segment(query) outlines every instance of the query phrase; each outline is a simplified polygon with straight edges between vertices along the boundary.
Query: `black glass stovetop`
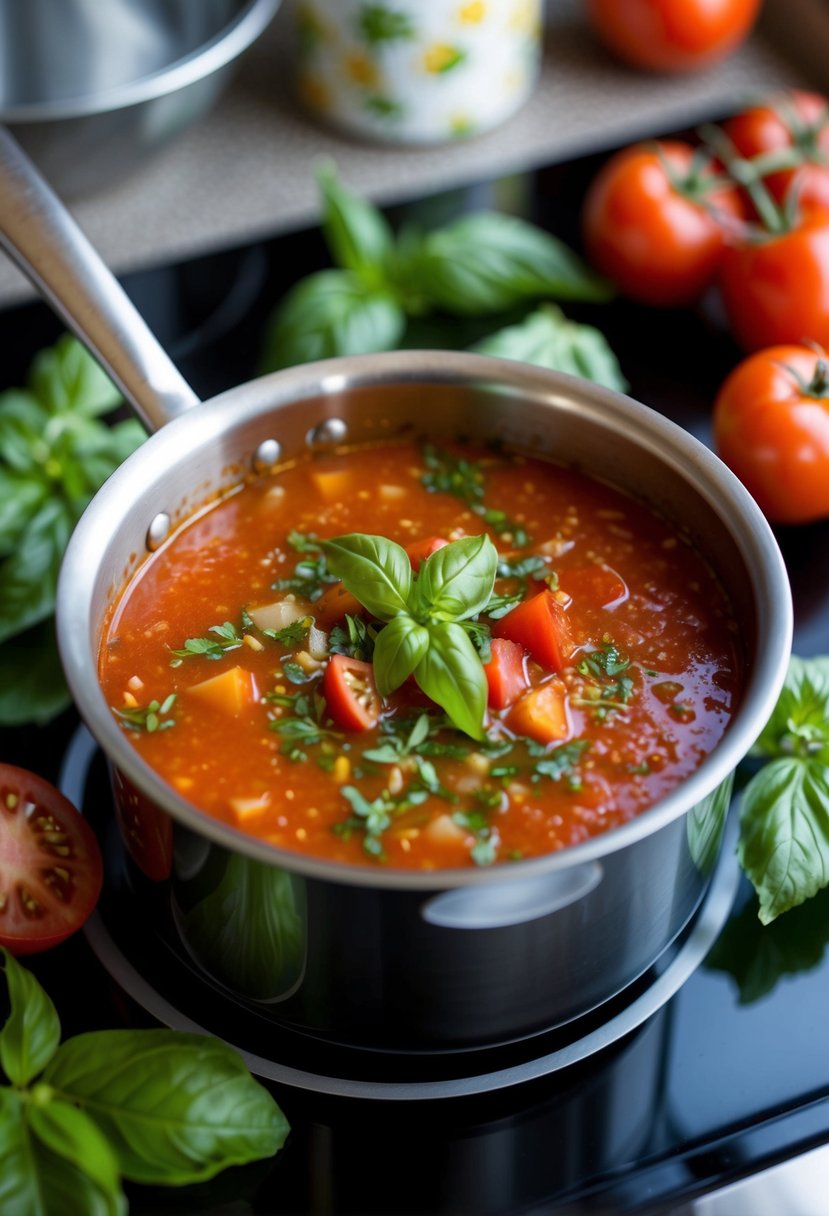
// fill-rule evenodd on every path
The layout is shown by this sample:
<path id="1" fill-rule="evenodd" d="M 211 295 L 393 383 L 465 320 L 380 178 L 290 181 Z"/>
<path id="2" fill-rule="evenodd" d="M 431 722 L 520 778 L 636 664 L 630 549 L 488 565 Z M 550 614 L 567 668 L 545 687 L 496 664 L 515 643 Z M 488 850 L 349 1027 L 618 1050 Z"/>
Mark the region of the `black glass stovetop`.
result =
<path id="1" fill-rule="evenodd" d="M 228 1171 L 205 1186 L 171 1190 L 130 1189 L 133 1213 L 432 1213 L 466 1216 L 526 1213 L 668 1213 L 699 1194 L 829 1140 L 829 962 L 823 957 L 829 933 L 829 890 L 766 929 L 759 926 L 754 895 L 743 880 L 726 926 L 706 960 L 668 1003 L 645 1024 L 597 1055 L 540 1080 L 471 1098 L 393 1103 L 341 1098 L 279 1086 L 274 1090 L 293 1127 L 288 1143 L 274 1161 Z M 297 278 L 328 263 L 320 234 L 313 230 L 127 276 L 124 285 L 196 391 L 207 397 L 257 374 L 267 318 L 282 293 Z M 620 359 L 631 393 L 710 443 L 710 407 L 718 386 L 740 356 L 711 303 L 693 312 L 653 311 L 620 300 L 606 307 L 566 306 L 568 315 L 601 327 Z M 440 223 L 466 208 L 491 207 L 524 215 L 578 246 L 577 203 L 598 161 L 588 158 L 431 198 L 392 211 L 393 222 Z M 81 936 L 29 962 L 58 1005 L 66 1035 L 107 1026 L 149 1024 L 149 1015 L 117 986 Z M 795 653 L 829 653 L 829 523 L 777 531 L 795 592 Z M 47 308 L 38 302 L 0 312 L 0 388 L 21 383 L 32 356 L 62 331 Z M 47 728 L 0 729 L 0 758 L 55 779 L 79 723 L 71 710 Z M 445 332 L 422 330 L 412 345 L 444 345 Z"/>

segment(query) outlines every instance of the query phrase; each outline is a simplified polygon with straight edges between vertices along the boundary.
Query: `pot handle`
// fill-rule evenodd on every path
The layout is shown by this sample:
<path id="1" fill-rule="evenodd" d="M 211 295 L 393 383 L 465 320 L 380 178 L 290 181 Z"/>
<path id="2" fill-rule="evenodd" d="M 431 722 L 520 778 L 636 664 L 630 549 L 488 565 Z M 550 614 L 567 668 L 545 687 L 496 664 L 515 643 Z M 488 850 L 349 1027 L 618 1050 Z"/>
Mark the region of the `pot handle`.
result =
<path id="1" fill-rule="evenodd" d="M 583 899 L 598 886 L 604 876 L 601 863 L 593 861 L 552 873 L 486 885 L 457 888 L 443 892 L 425 902 L 420 909 L 421 915 L 428 923 L 444 928 L 468 930 L 499 928 L 534 921 L 553 914 Z"/>
<path id="2" fill-rule="evenodd" d="M 109 373 L 142 421 L 153 431 L 199 402 L 197 396 L 178 371 L 114 277 L 54 192 L 5 128 L 0 125 L 0 243 L 52 307 Z"/>

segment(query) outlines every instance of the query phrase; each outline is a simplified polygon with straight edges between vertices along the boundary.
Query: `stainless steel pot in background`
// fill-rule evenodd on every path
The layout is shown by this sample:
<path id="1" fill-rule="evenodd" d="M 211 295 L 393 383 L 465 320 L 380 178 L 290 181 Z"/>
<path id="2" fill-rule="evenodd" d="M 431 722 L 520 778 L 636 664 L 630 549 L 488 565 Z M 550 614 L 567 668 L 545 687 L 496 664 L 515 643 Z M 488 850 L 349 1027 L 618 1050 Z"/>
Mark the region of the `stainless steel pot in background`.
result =
<path id="1" fill-rule="evenodd" d="M 240 55 L 263 32 L 278 8 L 281 0 L 0 0 L 0 123 L 8 124 L 44 173 L 66 197 L 98 189 L 139 166 L 149 154 L 206 113 L 224 89 Z"/>
<path id="2" fill-rule="evenodd" d="M 759 733 L 776 699 L 785 673 L 791 637 L 791 604 L 783 562 L 767 523 L 741 485 L 710 451 L 667 419 L 627 398 L 586 382 L 521 364 L 466 354 L 405 352 L 336 360 L 295 368 L 242 385 L 192 409 L 196 399 L 55 200 L 7 138 L 0 140 L 0 224 L 7 246 L 110 371 L 145 420 L 161 429 L 113 475 L 94 500 L 73 536 L 61 576 L 57 621 L 63 661 L 78 707 L 117 772 L 122 814 L 143 807 L 173 823 L 172 869 L 134 880 L 136 915 L 149 915 L 217 983 L 267 1016 L 321 1036 L 353 1043 L 410 1049 L 502 1042 L 565 1022 L 614 995 L 651 965 L 693 915 L 718 854 L 733 769 Z M 407 431 L 442 437 L 492 438 L 584 468 L 648 501 L 684 531 L 720 574 L 741 624 L 746 663 L 744 697 L 721 743 L 692 776 L 658 804 L 625 827 L 574 848 L 504 867 L 425 873 L 339 865 L 277 849 L 204 815 L 163 783 L 139 757 L 116 723 L 98 685 L 95 663 L 106 611 L 136 566 L 193 508 L 252 471 L 312 449 Z"/>

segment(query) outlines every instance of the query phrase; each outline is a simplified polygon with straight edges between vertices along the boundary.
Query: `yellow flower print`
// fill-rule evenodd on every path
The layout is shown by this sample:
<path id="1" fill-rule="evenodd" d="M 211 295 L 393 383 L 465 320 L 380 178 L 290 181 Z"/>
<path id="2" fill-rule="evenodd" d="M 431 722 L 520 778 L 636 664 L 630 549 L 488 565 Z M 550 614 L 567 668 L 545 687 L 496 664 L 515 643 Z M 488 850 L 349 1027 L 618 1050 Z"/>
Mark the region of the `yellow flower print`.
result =
<path id="1" fill-rule="evenodd" d="M 461 24 L 481 24 L 486 18 L 487 10 L 487 6 L 484 0 L 471 0 L 471 2 L 463 4 L 458 12 L 458 19 Z"/>
<path id="2" fill-rule="evenodd" d="M 459 48 L 444 43 L 434 43 L 424 51 L 422 63 L 424 70 L 430 74 L 442 74 L 458 66 L 466 57 L 465 52 Z"/>
<path id="3" fill-rule="evenodd" d="M 380 82 L 380 74 L 376 63 L 367 55 L 356 52 L 346 56 L 344 63 L 344 69 L 348 78 L 356 84 L 370 88 L 377 88 Z"/>
<path id="4" fill-rule="evenodd" d="M 540 0 L 515 0 L 509 19 L 509 27 L 514 30 L 525 33 L 533 37 L 539 36 L 541 31 L 541 13 Z"/>

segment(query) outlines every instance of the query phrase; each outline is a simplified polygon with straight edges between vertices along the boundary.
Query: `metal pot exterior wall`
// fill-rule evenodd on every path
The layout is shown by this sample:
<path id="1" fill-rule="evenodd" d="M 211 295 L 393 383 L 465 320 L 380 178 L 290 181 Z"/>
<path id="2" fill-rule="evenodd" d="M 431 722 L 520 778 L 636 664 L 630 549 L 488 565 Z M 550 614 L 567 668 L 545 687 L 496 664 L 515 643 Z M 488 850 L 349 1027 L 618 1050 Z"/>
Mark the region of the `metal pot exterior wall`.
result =
<path id="1" fill-rule="evenodd" d="M 351 885 L 301 876 L 236 853 L 174 824 L 171 874 L 162 882 L 130 867 L 137 910 L 152 917 L 154 929 L 170 950 L 190 960 L 220 989 L 268 1019 L 336 1042 L 398 1050 L 499 1044 L 563 1024 L 616 995 L 651 965 L 688 922 L 703 895 L 721 839 L 731 780 L 718 798 L 706 799 L 693 818 L 679 818 L 602 859 L 540 876 L 510 878 L 507 866 L 500 880 L 484 886 L 412 891 Z M 703 820 L 708 847 L 700 855 L 688 824 Z M 116 797 L 123 799 L 129 786 L 115 780 Z"/>
<path id="2" fill-rule="evenodd" d="M 79 710 L 114 766 L 145 804 L 174 825 L 172 863 L 135 888 L 136 916 L 158 915 L 165 937 L 222 984 L 283 1020 L 333 1038 L 406 1047 L 503 1041 L 563 1022 L 612 996 L 652 964 L 695 911 L 717 852 L 730 775 L 763 727 L 785 675 L 791 634 L 790 596 L 780 554 L 757 508 L 711 452 L 649 409 L 583 381 L 485 357 L 429 352 L 404 352 L 308 365 L 246 384 L 171 421 L 116 472 L 94 501 L 72 537 L 59 587 L 58 627 L 62 658 Z M 586 468 L 645 499 L 679 525 L 719 572 L 735 606 L 747 662 L 743 701 L 716 751 L 672 795 L 624 827 L 563 852 L 506 866 L 431 874 L 390 871 L 380 866 L 342 867 L 276 849 L 198 812 L 151 771 L 119 729 L 97 683 L 96 660 L 107 612 L 140 560 L 158 512 L 174 526 L 277 449 L 285 459 L 339 442 L 379 439 L 399 433 L 492 438 Z"/>

